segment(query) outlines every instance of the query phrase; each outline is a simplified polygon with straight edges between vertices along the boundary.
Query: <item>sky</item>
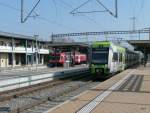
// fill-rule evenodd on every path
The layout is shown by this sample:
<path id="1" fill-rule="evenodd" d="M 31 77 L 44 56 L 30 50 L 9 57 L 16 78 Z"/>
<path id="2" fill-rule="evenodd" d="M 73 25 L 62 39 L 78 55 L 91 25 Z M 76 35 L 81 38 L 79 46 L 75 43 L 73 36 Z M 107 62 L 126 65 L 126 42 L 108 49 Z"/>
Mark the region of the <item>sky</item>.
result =
<path id="1" fill-rule="evenodd" d="M 0 0 L 0 31 L 9 32 L 20 34 L 28 35 L 31 36 L 35 34 L 37 34 L 44 39 L 50 40 L 49 39 L 50 35 L 53 34 L 75 32 L 106 31 L 111 30 L 109 31 L 120 30 L 130 30 L 132 29 L 133 21 L 131 18 L 135 16 L 136 17 L 135 24 L 135 28 L 138 29 L 146 28 L 150 27 L 150 0 L 118 0 L 118 17 L 117 19 L 112 16 L 107 12 L 99 13 L 94 13 L 86 14 L 88 13 L 80 14 L 70 14 L 71 11 L 79 6 L 83 3 L 87 1 L 88 0 L 41 0 L 39 4 L 36 8 L 34 12 L 31 16 L 25 23 L 21 23 L 20 19 L 21 17 L 20 8 L 21 10 L 20 1 L 22 0 Z M 105 9 L 97 3 L 96 0 L 89 0 L 89 2 L 77 10 L 81 12 L 86 11 L 101 11 Z M 30 11 L 34 5 L 38 0 L 24 0 L 24 19 L 26 16 Z M 114 6 L 115 0 L 98 0 L 101 1 L 110 11 L 114 12 Z M 34 17 L 35 14 L 39 15 L 38 16 Z"/>

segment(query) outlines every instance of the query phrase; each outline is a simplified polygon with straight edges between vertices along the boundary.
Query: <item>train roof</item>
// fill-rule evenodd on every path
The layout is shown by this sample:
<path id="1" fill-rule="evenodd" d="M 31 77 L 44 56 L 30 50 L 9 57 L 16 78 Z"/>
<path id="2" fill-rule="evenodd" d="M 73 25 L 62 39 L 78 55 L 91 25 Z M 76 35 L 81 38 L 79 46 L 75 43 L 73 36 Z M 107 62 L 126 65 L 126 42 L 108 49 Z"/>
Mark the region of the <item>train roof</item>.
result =
<path id="1" fill-rule="evenodd" d="M 125 51 L 125 48 L 120 45 L 120 44 L 109 41 L 97 41 L 92 44 L 92 48 L 97 48 L 101 45 L 103 45 L 103 47 L 109 47 L 111 44 L 114 48 L 115 46 L 117 50 L 118 49 L 120 51 Z"/>

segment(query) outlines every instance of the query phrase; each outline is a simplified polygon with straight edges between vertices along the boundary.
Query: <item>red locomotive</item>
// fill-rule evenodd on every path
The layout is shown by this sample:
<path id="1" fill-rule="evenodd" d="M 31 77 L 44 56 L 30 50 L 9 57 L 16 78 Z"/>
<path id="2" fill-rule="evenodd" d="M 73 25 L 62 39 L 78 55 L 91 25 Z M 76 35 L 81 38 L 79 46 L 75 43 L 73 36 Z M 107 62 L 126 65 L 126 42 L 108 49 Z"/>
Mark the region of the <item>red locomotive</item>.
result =
<path id="1" fill-rule="evenodd" d="M 75 64 L 79 64 L 84 63 L 87 61 L 87 57 L 86 54 L 77 53 L 79 54 L 75 54 Z"/>
<path id="2" fill-rule="evenodd" d="M 73 61 L 76 65 L 77 64 L 85 63 L 87 61 L 87 57 L 86 54 L 76 53 L 74 54 L 76 55 L 66 52 L 62 52 L 58 53 L 50 53 L 49 56 L 49 63 L 51 66 L 58 65 L 56 66 L 65 65 L 63 64 L 67 61 L 65 60 L 69 60 L 72 64 Z"/>
<path id="3" fill-rule="evenodd" d="M 66 57 L 65 53 L 50 53 L 49 56 L 49 64 L 53 66 L 56 65 L 63 65 L 65 63 Z"/>

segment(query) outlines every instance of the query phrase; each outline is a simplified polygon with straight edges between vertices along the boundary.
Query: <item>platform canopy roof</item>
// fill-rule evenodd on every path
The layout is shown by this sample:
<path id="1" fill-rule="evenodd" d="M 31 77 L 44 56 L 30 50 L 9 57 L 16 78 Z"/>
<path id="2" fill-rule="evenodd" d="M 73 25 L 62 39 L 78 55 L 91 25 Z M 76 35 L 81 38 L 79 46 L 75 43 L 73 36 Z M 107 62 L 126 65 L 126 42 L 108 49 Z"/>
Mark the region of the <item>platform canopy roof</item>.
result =
<path id="1" fill-rule="evenodd" d="M 0 37 L 7 37 L 11 38 L 22 39 L 34 40 L 36 39 L 32 36 L 28 36 L 19 34 L 11 33 L 0 31 Z"/>
<path id="2" fill-rule="evenodd" d="M 75 42 L 69 43 L 62 43 L 58 42 L 60 43 L 49 43 L 49 47 L 89 47 L 89 44 L 85 43 L 79 43 Z"/>
<path id="3" fill-rule="evenodd" d="M 24 39 L 29 40 L 35 40 L 35 37 L 34 36 L 30 36 L 19 34 L 6 32 L 0 31 L 0 39 L 1 37 L 10 38 L 19 39 L 23 39 L 26 40 Z M 36 39 L 41 42 L 50 42 L 47 40 L 43 40 L 40 38 Z"/>
<path id="4" fill-rule="evenodd" d="M 128 42 L 134 46 L 138 49 L 144 51 L 150 52 L 150 40 L 129 40 Z"/>
<path id="5" fill-rule="evenodd" d="M 150 40 L 132 40 L 128 41 L 130 44 L 135 45 L 142 47 L 146 47 L 150 48 Z"/>

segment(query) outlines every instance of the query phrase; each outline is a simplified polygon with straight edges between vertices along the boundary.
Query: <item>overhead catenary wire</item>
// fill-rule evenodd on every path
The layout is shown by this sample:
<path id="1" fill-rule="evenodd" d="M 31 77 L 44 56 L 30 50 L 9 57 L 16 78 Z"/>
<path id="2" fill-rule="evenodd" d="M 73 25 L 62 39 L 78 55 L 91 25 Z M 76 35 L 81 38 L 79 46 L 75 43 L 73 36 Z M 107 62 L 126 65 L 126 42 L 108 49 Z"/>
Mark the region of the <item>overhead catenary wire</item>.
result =
<path id="1" fill-rule="evenodd" d="M 35 18 L 46 22 L 50 24 L 54 24 L 60 27 L 64 28 L 68 30 L 77 31 L 78 33 L 78 30 L 69 26 L 65 25 L 62 24 L 52 20 L 50 20 L 46 18 L 41 16 L 38 16 Z M 6 7 L 10 9 L 12 9 L 18 12 L 20 12 L 20 9 L 7 4 L 0 2 L 0 5 L 4 7 Z M 24 13 L 28 13 L 25 11 L 24 9 Z"/>
<path id="2" fill-rule="evenodd" d="M 133 6 L 132 7 L 133 13 L 131 19 L 133 22 L 133 26 L 135 26 L 132 28 L 136 28 L 135 27 L 136 26 L 138 25 L 140 21 L 139 20 L 141 17 L 140 16 L 145 4 L 145 1 L 147 0 L 134 0 L 134 2 L 132 2 L 132 5 L 135 5 Z M 143 18 L 142 20 L 142 22 L 144 18 L 142 17 Z"/>
<path id="3" fill-rule="evenodd" d="M 144 7 L 145 3 L 146 0 L 141 0 L 141 5 L 138 12 L 137 17 L 139 17 Z"/>
<path id="4" fill-rule="evenodd" d="M 58 15 L 57 7 L 56 0 L 52 0 L 53 3 L 55 7 L 55 11 L 56 19 L 57 21 Z"/>
<path id="5" fill-rule="evenodd" d="M 97 27 L 101 29 L 102 28 L 106 28 L 95 20 L 96 19 L 91 18 L 88 16 L 84 14 L 81 14 L 81 16 L 85 17 L 87 20 L 93 22 Z M 62 0 L 59 0 L 60 2 L 66 6 L 71 9 L 73 9 L 73 6 L 66 2 Z"/>
<path id="6" fill-rule="evenodd" d="M 90 1 L 92 0 L 88 0 L 86 1 L 76 8 L 69 13 L 74 14 L 76 14 L 74 12 L 86 4 Z"/>
<path id="7" fill-rule="evenodd" d="M 113 12 L 108 8 L 99 0 L 95 0 L 100 6 L 104 8 L 104 10 L 96 11 L 87 11 L 81 12 L 83 11 L 79 11 L 77 10 L 84 6 L 92 0 L 88 0 L 86 1 L 80 5 L 76 8 L 71 11 L 70 13 L 74 15 L 74 14 L 83 13 L 92 13 L 105 12 L 109 12 L 109 14 L 116 18 L 118 17 L 118 0 L 115 0 L 115 12 Z"/>
<path id="8" fill-rule="evenodd" d="M 24 12 L 23 14 L 24 10 L 23 7 L 24 9 L 24 0 L 21 0 L 21 23 L 25 23 L 27 20 L 31 15 L 39 4 L 41 0 L 38 0 L 29 13 L 26 14 L 28 15 L 24 18 L 23 19 Z"/>

